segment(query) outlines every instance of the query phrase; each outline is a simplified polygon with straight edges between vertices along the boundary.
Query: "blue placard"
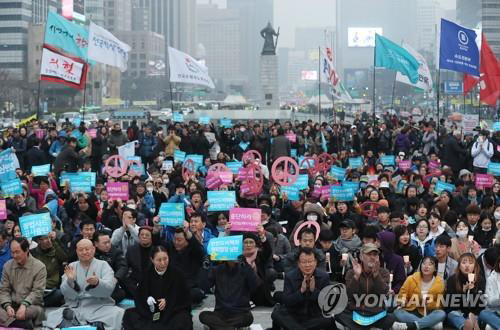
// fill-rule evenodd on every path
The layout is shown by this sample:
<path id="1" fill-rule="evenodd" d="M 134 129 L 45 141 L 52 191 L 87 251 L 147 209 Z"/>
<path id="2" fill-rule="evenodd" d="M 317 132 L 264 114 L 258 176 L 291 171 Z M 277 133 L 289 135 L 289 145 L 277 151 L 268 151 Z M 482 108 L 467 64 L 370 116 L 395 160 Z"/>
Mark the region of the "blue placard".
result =
<path id="1" fill-rule="evenodd" d="M 238 174 L 238 170 L 244 165 L 241 164 L 243 163 L 238 161 L 234 161 L 232 162 L 228 162 L 225 164 L 233 173 L 237 175 Z"/>
<path id="2" fill-rule="evenodd" d="M 500 176 L 500 163 L 498 163 L 490 162 L 488 165 L 488 173 L 489 173 L 495 176 Z"/>
<path id="3" fill-rule="evenodd" d="M 207 116 L 201 116 L 199 119 L 199 124 L 205 125 L 209 125 L 210 123 L 211 118 Z"/>
<path id="4" fill-rule="evenodd" d="M 294 186 L 301 190 L 307 189 L 309 186 L 309 178 L 308 174 L 300 174 L 297 179 L 297 181 L 292 185 Z"/>
<path id="5" fill-rule="evenodd" d="M 189 159 L 191 159 L 194 163 L 196 169 L 197 171 L 199 167 L 203 166 L 203 155 L 193 154 L 189 154 L 187 155 L 186 156 L 184 162 L 188 160 Z"/>
<path id="6" fill-rule="evenodd" d="M 160 224 L 173 227 L 182 226 L 185 219 L 184 203 L 162 203 L 159 210 Z"/>
<path id="7" fill-rule="evenodd" d="M 455 185 L 441 181 L 436 182 L 435 191 L 438 195 L 439 194 L 443 191 L 446 190 L 450 192 L 454 192 L 455 190 Z"/>
<path id="8" fill-rule="evenodd" d="M 311 167 L 314 167 L 315 163 L 315 160 L 313 159 L 311 159 L 307 161 L 302 164 L 302 160 L 303 161 L 305 157 L 304 156 L 300 156 L 299 158 L 299 162 L 298 163 L 300 167 L 300 169 L 307 169 Z"/>
<path id="9" fill-rule="evenodd" d="M 358 169 L 363 167 L 363 162 L 361 157 L 357 157 L 353 158 L 349 158 L 349 166 L 353 169 Z"/>
<path id="10" fill-rule="evenodd" d="M 365 316 L 354 311 L 352 313 L 353 321 L 359 325 L 368 327 L 383 318 L 387 315 L 387 311 L 383 309 L 383 311 L 377 314 L 370 316 Z"/>
<path id="11" fill-rule="evenodd" d="M 286 193 L 287 195 L 288 200 L 293 201 L 299 201 L 300 199 L 299 192 L 299 188 L 295 186 L 281 186 L 281 191 L 282 193 Z"/>
<path id="12" fill-rule="evenodd" d="M 444 90 L 445 94 L 453 94 L 458 95 L 463 93 L 463 83 L 462 81 L 454 80 L 444 81 Z"/>
<path id="13" fill-rule="evenodd" d="M 178 149 L 175 149 L 174 152 L 174 161 L 177 162 L 183 163 L 185 159 L 186 155 L 186 153 Z"/>
<path id="14" fill-rule="evenodd" d="M 174 122 L 182 122 L 180 123 L 184 122 L 184 117 L 182 113 L 176 112 L 174 112 L 172 117 Z"/>
<path id="15" fill-rule="evenodd" d="M 82 133 L 77 129 L 75 129 L 71 132 L 71 136 L 76 138 L 77 140 L 81 138 L 82 137 Z"/>
<path id="16" fill-rule="evenodd" d="M 130 170 L 132 170 L 137 173 L 140 173 L 140 176 L 144 176 L 146 175 L 144 163 L 143 165 L 142 163 L 136 164 L 135 163 L 130 165 Z"/>
<path id="17" fill-rule="evenodd" d="M 9 148 L 0 153 L 0 182 L 8 182 L 15 179 L 17 175 L 15 171 L 16 170 L 13 159 L 12 150 L 13 149 Z"/>
<path id="18" fill-rule="evenodd" d="M 50 213 L 46 212 L 48 213 L 35 214 L 19 217 L 19 223 L 22 235 L 27 238 L 32 238 L 36 236 L 41 236 L 49 234 L 52 230 L 52 225 L 51 220 Z"/>
<path id="19" fill-rule="evenodd" d="M 3 197 L 18 195 L 22 193 L 22 186 L 21 182 L 17 177 L 16 179 L 9 181 L 0 183 L 0 187 L 3 195 Z"/>
<path id="20" fill-rule="evenodd" d="M 476 42 L 477 35 L 475 31 L 471 29 L 468 29 L 453 22 L 441 18 L 441 28 L 439 52 L 439 68 L 444 69 L 471 74 L 472 75 L 478 77 L 480 76 L 479 67 L 479 48 Z"/>
<path id="21" fill-rule="evenodd" d="M 345 181 L 343 181 L 342 184 L 343 187 L 347 188 L 352 190 L 354 194 L 357 194 L 358 190 L 359 190 L 360 184 L 359 182 Z"/>
<path id="22" fill-rule="evenodd" d="M 97 328 L 93 326 L 77 326 L 73 327 L 61 328 L 61 330 L 97 330 Z"/>
<path id="23" fill-rule="evenodd" d="M 78 172 L 74 173 L 62 172 L 60 178 L 61 183 L 69 181 L 70 185 L 70 191 L 73 192 L 87 192 L 87 193 L 92 191 L 92 187 L 95 186 L 95 180 L 96 172 Z"/>
<path id="24" fill-rule="evenodd" d="M 330 169 L 330 175 L 337 180 L 341 181 L 345 179 L 346 171 L 346 169 L 336 166 L 332 166 Z"/>
<path id="25" fill-rule="evenodd" d="M 50 171 L 50 164 L 46 164 L 44 165 L 36 166 L 32 166 L 31 171 L 31 172 L 35 177 L 40 176 L 47 176 Z"/>
<path id="26" fill-rule="evenodd" d="M 232 128 L 233 124 L 232 126 L 232 120 L 227 118 L 222 118 L 224 119 L 220 119 L 220 125 L 225 128 Z"/>
<path id="27" fill-rule="evenodd" d="M 385 166 L 395 166 L 395 156 L 393 155 L 385 155 L 380 157 L 380 163 Z"/>
<path id="28" fill-rule="evenodd" d="M 134 300 L 125 298 L 126 299 L 122 299 L 118 304 L 119 306 L 127 308 L 131 308 L 135 307 L 135 302 Z"/>
<path id="29" fill-rule="evenodd" d="M 242 141 L 239 143 L 239 147 L 244 151 L 247 149 L 250 144 L 251 143 Z"/>
<path id="30" fill-rule="evenodd" d="M 234 236 L 228 236 L 213 238 L 209 241 L 207 248 L 208 255 L 212 261 L 223 261 L 238 260 L 239 255 L 242 255 L 243 249 L 243 235 L 236 235 Z"/>
<path id="31" fill-rule="evenodd" d="M 354 191 L 351 187 L 341 186 L 331 186 L 330 189 L 330 196 L 336 201 L 353 201 L 355 195 Z"/>
<path id="32" fill-rule="evenodd" d="M 208 211 L 227 211 L 234 207 L 236 203 L 236 196 L 234 191 L 208 191 L 208 203 L 209 201 Z"/>
<path id="33" fill-rule="evenodd" d="M 496 132 L 500 131 L 500 122 L 495 122 L 493 125 L 493 131 Z"/>
<path id="34" fill-rule="evenodd" d="M 291 157 L 293 158 L 297 158 L 297 149 L 291 149 Z"/>

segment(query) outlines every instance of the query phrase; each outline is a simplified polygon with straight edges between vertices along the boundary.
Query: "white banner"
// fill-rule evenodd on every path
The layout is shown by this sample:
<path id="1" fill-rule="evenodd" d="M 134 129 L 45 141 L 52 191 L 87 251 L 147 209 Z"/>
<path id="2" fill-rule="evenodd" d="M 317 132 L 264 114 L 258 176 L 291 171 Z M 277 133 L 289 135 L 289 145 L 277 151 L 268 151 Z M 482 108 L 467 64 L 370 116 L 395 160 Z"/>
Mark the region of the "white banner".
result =
<path id="1" fill-rule="evenodd" d="M 321 61 L 322 65 L 320 75 L 321 82 L 329 84 L 331 88 L 331 92 L 333 96 L 341 100 L 348 101 L 352 100 L 352 98 L 344 87 L 336 70 L 333 63 L 333 53 L 332 49 L 327 47 L 321 56 L 322 56 Z"/>
<path id="2" fill-rule="evenodd" d="M 420 65 L 418 71 L 419 76 L 418 80 L 416 84 L 411 83 L 407 76 L 402 75 L 400 72 L 397 72 L 396 81 L 422 89 L 427 92 L 432 94 L 433 90 L 433 86 L 432 77 L 429 68 L 425 59 L 422 55 L 413 49 L 409 44 L 403 43 L 402 47 L 404 48 L 412 55 L 416 58 Z"/>
<path id="3" fill-rule="evenodd" d="M 54 82 L 68 83 L 77 86 L 81 85 L 84 72 L 84 64 L 74 60 L 69 57 L 62 55 L 44 47 L 42 52 L 41 67 L 41 79 Z"/>
<path id="4" fill-rule="evenodd" d="M 470 133 L 474 134 L 475 133 L 474 129 L 478 126 L 479 126 L 479 115 L 471 114 L 466 114 L 462 116 L 462 121 L 463 133 L 465 134 Z"/>
<path id="5" fill-rule="evenodd" d="M 135 146 L 138 141 L 133 141 L 131 142 L 130 142 L 118 147 L 118 152 L 119 156 L 126 160 L 130 157 L 136 156 L 135 155 Z"/>
<path id="6" fill-rule="evenodd" d="M 97 62 L 120 68 L 122 72 L 127 70 L 128 53 L 131 49 L 131 47 L 121 41 L 108 31 L 105 29 L 91 22 L 89 29 L 89 35 L 88 58 Z"/>
<path id="7" fill-rule="evenodd" d="M 189 55 L 169 46 L 169 53 L 170 81 L 191 84 L 203 85 L 213 89 L 215 86 L 212 80 L 208 74 L 207 68 Z"/>

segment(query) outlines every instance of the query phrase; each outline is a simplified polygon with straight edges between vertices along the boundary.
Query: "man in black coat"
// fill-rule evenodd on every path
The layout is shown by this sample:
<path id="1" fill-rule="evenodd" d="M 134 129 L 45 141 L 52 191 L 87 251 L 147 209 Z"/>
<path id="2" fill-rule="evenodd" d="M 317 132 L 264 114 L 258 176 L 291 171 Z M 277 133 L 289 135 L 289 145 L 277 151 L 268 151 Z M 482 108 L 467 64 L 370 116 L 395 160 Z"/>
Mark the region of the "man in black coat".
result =
<path id="1" fill-rule="evenodd" d="M 30 166 L 30 171 L 32 166 L 36 166 L 48 164 L 49 162 L 45 153 L 41 148 L 41 140 L 35 138 L 34 145 L 27 151 L 25 156 L 26 166 Z"/>
<path id="2" fill-rule="evenodd" d="M 129 272 L 124 281 L 124 285 L 128 298 L 135 298 L 137 293 L 138 286 L 142 279 L 144 271 L 148 268 L 151 263 L 150 255 L 153 244 L 153 237 L 152 230 L 147 227 L 141 227 L 139 230 L 139 243 L 133 245 L 128 247 L 126 257 L 126 262 L 129 268 Z"/>
<path id="3" fill-rule="evenodd" d="M 317 255 L 312 248 L 301 248 L 299 253 L 298 262 L 298 267 L 285 274 L 283 298 L 283 305 L 277 305 L 272 312 L 273 328 L 278 327 L 289 329 L 329 329 L 334 328 L 334 318 L 325 318 L 318 303 L 318 297 L 321 290 L 325 287 L 329 285 L 329 277 L 327 273 L 317 268 L 318 260 Z"/>
<path id="4" fill-rule="evenodd" d="M 277 136 L 274 137 L 271 146 L 271 158 L 272 162 L 273 162 L 280 157 L 284 156 L 288 156 L 289 158 L 291 151 L 291 147 L 290 142 L 284 135 L 284 130 L 281 126 L 277 130 Z"/>
<path id="5" fill-rule="evenodd" d="M 444 144 L 442 159 L 442 164 L 451 167 L 455 175 L 456 176 L 463 167 L 463 161 L 467 155 L 467 151 L 459 143 L 460 136 L 461 134 L 459 130 L 455 130 L 452 134 L 446 138 Z"/>
<path id="6" fill-rule="evenodd" d="M 122 288 L 122 284 L 128 273 L 128 269 L 126 261 L 121 251 L 118 249 L 112 247 L 111 240 L 108 233 L 100 232 L 96 232 L 93 238 L 93 242 L 96 248 L 95 257 L 97 259 L 105 261 L 110 265 L 114 272 L 114 276 L 117 282 L 114 290 L 111 296 L 117 303 L 124 299 L 126 295 L 124 289 Z"/>
<path id="7" fill-rule="evenodd" d="M 53 167 L 53 171 L 58 175 L 63 171 L 72 172 L 76 172 L 78 168 L 79 158 L 78 154 L 75 150 L 77 143 L 77 138 L 71 137 L 62 151 L 58 155 L 55 160 Z"/>
<path id="8" fill-rule="evenodd" d="M 200 290 L 199 281 L 200 269 L 202 268 L 204 257 L 204 249 L 202 244 L 200 244 L 188 229 L 176 228 L 173 241 L 167 242 L 167 249 L 170 260 L 171 263 L 179 269 L 191 291 L 191 298 L 194 305 L 199 304 L 205 298 L 205 294 L 201 288 Z"/>

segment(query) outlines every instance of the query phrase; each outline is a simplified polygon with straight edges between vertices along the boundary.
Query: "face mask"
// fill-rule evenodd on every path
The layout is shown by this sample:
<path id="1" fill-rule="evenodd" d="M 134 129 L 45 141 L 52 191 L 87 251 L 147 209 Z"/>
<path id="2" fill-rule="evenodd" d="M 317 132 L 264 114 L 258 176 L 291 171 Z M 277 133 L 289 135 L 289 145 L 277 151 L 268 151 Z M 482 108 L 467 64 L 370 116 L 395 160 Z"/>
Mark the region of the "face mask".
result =
<path id="1" fill-rule="evenodd" d="M 308 214 L 307 216 L 307 220 L 310 221 L 317 221 L 318 217 L 316 214 Z"/>
<path id="2" fill-rule="evenodd" d="M 220 233 L 225 231 L 225 227 L 223 226 L 216 226 L 217 231 Z"/>
<path id="3" fill-rule="evenodd" d="M 136 209 L 136 205 L 134 204 L 127 204 L 127 208 L 134 209 L 135 210 Z"/>
<path id="4" fill-rule="evenodd" d="M 484 228 L 482 228 L 482 231 L 486 232 L 490 232 L 491 231 L 491 227 L 486 229 Z"/>
<path id="5" fill-rule="evenodd" d="M 496 220 L 500 220 L 500 211 L 498 211 L 494 213 L 494 217 Z"/>
<path id="6" fill-rule="evenodd" d="M 168 178 L 163 180 L 163 184 L 165 185 L 169 184 L 169 179 Z"/>
<path id="7" fill-rule="evenodd" d="M 456 232 L 456 233 L 459 238 L 463 238 L 467 237 L 468 231 L 469 230 L 460 230 Z"/>
<path id="8" fill-rule="evenodd" d="M 153 192 L 154 188 L 155 187 L 148 186 L 147 189 L 148 192 Z"/>

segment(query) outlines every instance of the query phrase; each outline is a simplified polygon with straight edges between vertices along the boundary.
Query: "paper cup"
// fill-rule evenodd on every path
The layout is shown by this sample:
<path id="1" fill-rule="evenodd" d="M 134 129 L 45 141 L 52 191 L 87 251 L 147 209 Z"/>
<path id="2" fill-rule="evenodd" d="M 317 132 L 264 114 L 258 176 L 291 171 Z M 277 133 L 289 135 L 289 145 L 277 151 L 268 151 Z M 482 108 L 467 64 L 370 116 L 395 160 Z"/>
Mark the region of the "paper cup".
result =
<path id="1" fill-rule="evenodd" d="M 403 255 L 404 263 L 408 263 L 410 260 L 408 255 L 405 255 L 404 257 Z"/>

